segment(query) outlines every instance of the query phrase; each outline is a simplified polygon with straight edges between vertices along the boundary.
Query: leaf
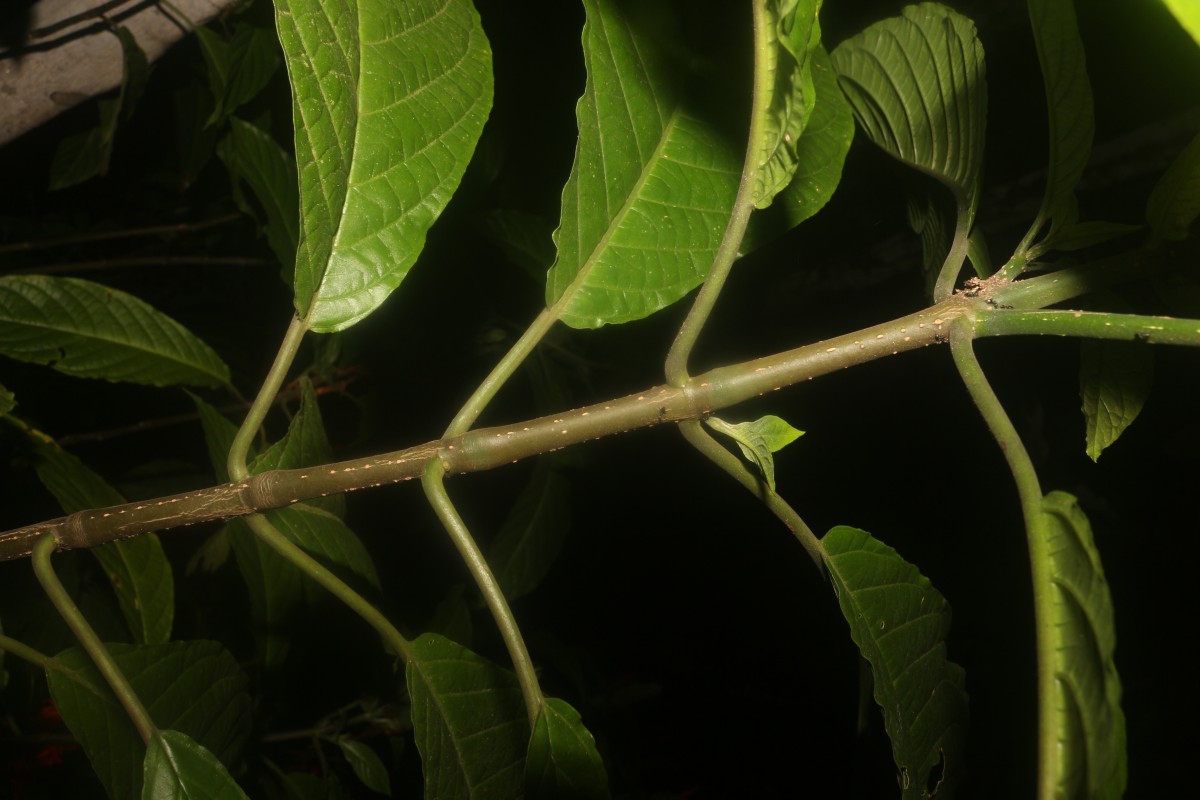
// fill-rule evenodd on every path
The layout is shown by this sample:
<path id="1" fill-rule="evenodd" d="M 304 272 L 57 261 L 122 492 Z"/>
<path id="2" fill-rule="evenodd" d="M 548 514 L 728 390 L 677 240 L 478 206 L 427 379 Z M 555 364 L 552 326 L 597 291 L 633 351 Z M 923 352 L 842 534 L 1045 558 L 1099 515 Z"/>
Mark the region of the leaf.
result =
<path id="1" fill-rule="evenodd" d="M 290 540 L 312 555 L 342 578 L 361 589 L 365 583 L 377 593 L 380 589 L 379 578 L 374 564 L 362 542 L 342 520 L 328 511 L 305 502 L 265 512 L 265 516 Z"/>
<path id="2" fill-rule="evenodd" d="M 944 598 L 919 571 L 888 547 L 861 530 L 839 525 L 828 532 L 822 540 L 826 564 L 843 614 L 850 625 L 852 637 L 873 670 L 875 702 L 881 707 L 904 799 L 927 797 L 926 788 L 937 783 L 937 796 L 952 796 L 962 768 L 968 712 L 964 670 L 947 660 L 945 639 L 950 625 L 950 610 Z M 940 776 L 933 772 L 940 765 Z"/>
<path id="3" fill-rule="evenodd" d="M 266 132 L 251 124 L 235 117 L 230 117 L 230 133 L 218 145 L 217 151 L 233 178 L 244 181 L 250 186 L 266 215 L 266 233 L 269 245 L 283 266 L 286 280 L 290 284 L 299 233 L 298 207 L 299 201 L 294 160 Z"/>
<path id="4" fill-rule="evenodd" d="M 373 749 L 366 744 L 343 737 L 338 737 L 337 743 L 343 754 L 358 778 L 365 786 L 374 791 L 391 797 L 390 779 L 387 769 L 380 757 Z"/>
<path id="5" fill-rule="evenodd" d="M 1200 5 L 1193 0 L 1162 0 L 1180 23 L 1191 35 L 1198 45 L 1200 45 Z"/>
<path id="6" fill-rule="evenodd" d="M 917 235 L 921 243 L 922 251 L 922 272 L 927 294 L 932 296 L 939 272 L 949 252 L 952 236 L 946 212 L 933 192 L 918 191 L 906 197 L 906 213 L 908 225 Z"/>
<path id="7" fill-rule="evenodd" d="M 673 303 L 704 280 L 728 223 L 742 167 L 737 152 L 712 126 L 688 113 L 674 80 L 681 67 L 665 59 L 662 40 L 639 32 L 618 10 L 614 0 L 584 0 L 587 19 L 582 37 L 588 79 L 577 109 L 579 136 L 573 167 L 563 191 L 561 223 L 554 236 L 559 256 L 547 276 L 546 301 L 564 323 L 574 328 L 592 328 L 643 318 Z"/>
<path id="8" fill-rule="evenodd" d="M 246 798 L 245 794 L 222 764 L 212 753 L 185 734 L 175 730 L 165 730 L 151 740 L 144 761 L 142 800 L 185 800 L 189 798 L 233 798 Z"/>
<path id="9" fill-rule="evenodd" d="M 1056 491 L 1046 495 L 1041 504 L 1046 524 L 1037 528 L 1050 555 L 1048 590 L 1054 594 L 1054 619 L 1039 622 L 1053 637 L 1053 658 L 1057 692 L 1052 726 L 1057 738 L 1057 797 L 1084 797 L 1096 800 L 1122 797 L 1127 780 L 1126 727 L 1120 704 L 1121 686 L 1113 658 L 1116 643 L 1112 601 L 1089 523 L 1073 495 Z"/>
<path id="10" fill-rule="evenodd" d="M 11 413 L 15 408 L 17 404 L 15 400 L 15 396 L 12 392 L 8 390 L 2 385 L 0 385 L 0 416 L 7 415 Z"/>
<path id="11" fill-rule="evenodd" d="M 326 434 L 317 398 L 311 381 L 307 376 L 300 379 L 300 407 L 290 421 L 288 430 L 284 437 L 269 447 L 251 462 L 250 471 L 255 474 L 274 469 L 291 469 L 328 463 L 333 460 L 332 450 Z M 325 509 L 338 516 L 344 515 L 345 499 L 341 494 L 329 497 L 309 500 L 308 505 Z"/>
<path id="12" fill-rule="evenodd" d="M 291 82 L 301 210 L 301 230 L 295 270 L 295 306 L 314 331 L 329 332 L 349 327 L 379 306 L 406 275 L 423 247 L 426 233 L 450 200 L 468 163 L 492 103 L 491 53 L 470 0 L 411 0 L 402 4 L 346 0 L 277 0 L 275 17 Z"/>
<path id="13" fill-rule="evenodd" d="M 265 671 L 269 673 L 278 670 L 287 658 L 294 632 L 289 629 L 289 623 L 294 623 L 303 595 L 303 574 L 293 565 L 277 555 L 269 546 L 264 543 L 240 520 L 231 520 L 230 525 L 230 542 L 239 572 L 247 588 L 250 607 L 250 616 L 259 658 Z"/>
<path id="14" fill-rule="evenodd" d="M 1178 240 L 1186 238 L 1191 224 L 1200 214 L 1200 133 L 1198 133 L 1174 160 L 1155 186 L 1147 202 L 1146 217 L 1151 227 L 1151 243 L 1157 243 L 1163 239 Z"/>
<path id="15" fill-rule="evenodd" d="M 147 646 L 108 644 L 108 649 L 159 728 L 176 730 L 188 734 L 227 764 L 235 763 L 250 731 L 250 699 L 245 675 L 231 655 L 216 642 L 191 641 Z M 66 671 L 47 669 L 47 680 L 53 700 L 69 730 L 81 744 L 110 798 L 120 800 L 141 795 L 145 747 L 130 721 L 84 651 L 74 648 L 59 654 L 55 659 Z M 78 681 L 72 673 L 80 675 L 90 684 Z"/>
<path id="16" fill-rule="evenodd" d="M 1110 241 L 1143 230 L 1146 226 L 1093 220 L 1066 224 L 1055 232 L 1052 239 L 1047 244 L 1048 249 L 1066 252 L 1080 250 Z"/>
<path id="17" fill-rule="evenodd" d="M 236 425 L 215 408 L 197 396 L 188 392 L 189 396 L 197 409 L 205 441 L 206 449 L 218 480 L 222 482 L 228 482 L 227 456 L 238 429 Z"/>
<path id="18" fill-rule="evenodd" d="M 715 430 L 733 439 L 738 445 L 744 457 L 758 467 L 760 474 L 772 493 L 775 491 L 773 454 L 804 434 L 779 417 L 772 415 L 768 415 L 751 422 L 732 424 L 713 416 L 707 418 L 706 423 Z"/>
<path id="19" fill-rule="evenodd" d="M 217 385 L 229 382 L 229 370 L 213 350 L 176 322 L 128 294 L 86 280 L 32 275 L 0 276 L 0 353 L 22 361 L 50 365 L 67 375 L 154 385 Z"/>
<path id="20" fill-rule="evenodd" d="M 151 532 L 132 539 L 113 541 L 91 549 L 105 573 L 116 595 L 123 617 L 138 644 L 159 644 L 169 641 L 174 618 L 174 583 L 171 565 L 156 534 Z M 39 479 L 54 496 L 66 514 L 92 508 L 101 508 L 126 502 L 121 494 L 76 457 L 33 431 L 28 433 L 37 459 L 35 468 Z"/>
<path id="21" fill-rule="evenodd" d="M 973 208 L 983 155 L 986 102 L 984 52 L 970 20 L 937 3 L 924 3 L 904 8 L 901 16 L 882 20 L 839 45 L 830 55 L 841 85 L 859 123 L 870 139 L 893 157 L 938 179 L 951 190 L 962 214 Z"/>
<path id="22" fill-rule="evenodd" d="M 123 64 L 122 82 L 117 97 L 98 101 L 99 123 L 95 128 L 63 138 L 56 149 L 51 166 L 49 188 L 53 191 L 81 183 L 93 177 L 107 173 L 117 125 L 123 115 L 127 120 L 141 93 L 148 75 L 148 62 L 136 39 L 129 30 L 121 26 L 114 26 L 109 29 L 118 39 L 122 48 Z"/>
<path id="23" fill-rule="evenodd" d="M 1084 340 L 1081 345 L 1080 392 L 1086 423 L 1087 454 L 1094 461 L 1098 460 L 1102 451 L 1115 442 L 1138 416 L 1150 391 L 1153 381 L 1153 349 L 1131 342 Z"/>
<path id="24" fill-rule="evenodd" d="M 258 95 L 269 82 L 280 65 L 282 59 L 274 32 L 267 28 L 242 23 L 235 30 L 234 34 L 225 51 L 223 69 L 219 75 L 214 74 L 213 63 L 209 67 L 210 79 L 215 105 L 213 112 L 207 124 L 213 125 L 229 117 L 241 106 Z M 206 29 L 199 29 L 211 38 L 217 37 Z M 210 56 L 206 51 L 206 63 Z"/>
<path id="25" fill-rule="evenodd" d="M 530 742 L 526 765 L 526 796 L 531 800 L 608 800 L 610 796 L 607 774 L 591 733 L 584 726 L 578 712 L 565 701 L 555 698 L 545 698 L 536 722 Z"/>
<path id="26" fill-rule="evenodd" d="M 1051 247 L 1063 223 L 1074 222 L 1074 192 L 1089 159 L 1094 135 L 1094 103 L 1086 68 L 1085 54 L 1076 22 L 1073 0 L 1026 0 L 1044 81 L 1049 125 L 1049 159 L 1046 188 L 1041 207 L 1025 241 L 1030 242 L 1048 220 L 1051 226 L 1043 244 Z"/>
<path id="27" fill-rule="evenodd" d="M 755 47 L 762 60 L 756 68 L 762 70 L 765 78 L 758 82 L 767 94 L 758 122 L 760 134 L 756 147 L 753 199 L 756 208 L 763 209 L 771 204 L 775 196 L 791 183 L 799 163 L 797 149 L 816 102 L 812 58 L 813 51 L 819 49 L 820 29 L 817 18 L 822 0 L 774 0 L 761 4 L 763 23 L 755 25 Z"/>
<path id="28" fill-rule="evenodd" d="M 541 582 L 558 556 L 570 527 L 569 482 L 554 468 L 539 461 L 529 482 L 520 494 L 500 528 L 489 554 L 489 564 L 506 597 L 510 602 L 533 591 Z"/>
<path id="29" fill-rule="evenodd" d="M 412 642 L 412 656 L 406 668 L 415 743 L 423 761 L 425 800 L 502 800 L 522 797 L 525 755 L 530 733 L 521 694 L 515 676 L 461 646 L 433 634 L 424 634 Z"/>
<path id="30" fill-rule="evenodd" d="M 837 79 L 828 54 L 819 45 L 810 55 L 816 101 L 810 118 L 796 146 L 796 165 L 791 183 L 776 196 L 770 208 L 753 215 L 740 249 L 743 254 L 751 252 L 765 242 L 790 230 L 814 215 L 825 206 L 840 182 L 843 165 L 853 138 L 854 120 L 851 109 L 837 84 Z"/>

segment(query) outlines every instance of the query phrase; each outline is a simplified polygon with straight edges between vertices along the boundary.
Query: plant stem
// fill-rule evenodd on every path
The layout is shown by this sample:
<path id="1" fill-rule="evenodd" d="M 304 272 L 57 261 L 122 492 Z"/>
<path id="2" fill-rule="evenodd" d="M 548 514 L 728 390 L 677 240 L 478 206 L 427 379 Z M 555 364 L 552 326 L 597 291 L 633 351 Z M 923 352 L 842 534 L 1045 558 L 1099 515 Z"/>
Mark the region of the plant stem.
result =
<path id="1" fill-rule="evenodd" d="M 231 481 L 242 481 L 249 477 L 247 461 L 250 446 L 273 404 L 275 396 L 281 388 L 307 328 L 305 322 L 294 315 L 285 334 L 273 363 L 232 443 L 227 459 L 227 470 Z"/>
<path id="2" fill-rule="evenodd" d="M 88 242 L 195 231 L 228 223 L 243 218 L 242 213 L 232 213 L 206 220 L 136 228 L 106 231 L 95 231 L 52 239 L 18 242 L 0 245 L 0 254 L 19 252 L 28 252 Z"/>
<path id="3" fill-rule="evenodd" d="M 770 35 L 766 30 L 769 22 L 762 0 L 756 0 L 751 4 L 754 35 L 754 71 L 750 120 L 744 165 L 729 221 L 706 278 L 667 355 L 664 370 L 668 385 L 682 387 L 689 381 L 688 360 L 714 307 L 735 260 L 754 207 L 754 188 L 760 165 L 761 141 L 764 135 L 763 121 L 769 104 L 774 77 L 764 66 L 769 63 Z"/>
<path id="4" fill-rule="evenodd" d="M 782 497 L 772 491 L 735 456 L 712 437 L 696 419 L 679 422 L 678 428 L 688 442 L 720 468 L 730 475 L 748 490 L 761 498 L 769 510 L 787 526 L 813 560 L 819 571 L 824 574 L 824 551 L 820 541 L 803 520 Z"/>
<path id="5" fill-rule="evenodd" d="M 435 458 L 428 463 L 421 480 L 426 496 L 467 566 L 489 608 L 509 652 L 523 695 L 531 728 L 535 725 L 544 700 L 533 664 L 518 626 L 501 588 L 484 557 L 446 492 L 443 480 L 445 470 L 440 460 Z"/>
<path id="6" fill-rule="evenodd" d="M 62 675 L 86 689 L 94 695 L 101 696 L 100 689 L 83 675 L 64 666 L 58 659 L 48 656 L 29 646 L 4 634 L 0 634 L 0 651 L 6 651 L 12 655 L 34 664 L 46 671 L 53 671 Z"/>
<path id="7" fill-rule="evenodd" d="M 380 611 L 333 573 L 301 548 L 292 542 L 263 516 L 251 515 L 245 521 L 257 537 L 282 557 L 336 597 L 377 631 L 387 645 L 406 663 L 411 658 L 411 648 L 409 643 Z"/>
<path id="8" fill-rule="evenodd" d="M 1035 469 L 1020 437 L 990 385 L 973 352 L 970 326 L 965 321 L 952 326 L 950 340 L 953 359 L 967 389 L 1002 451 L 1016 484 L 1025 525 L 1032 580 L 1037 656 L 1039 783 L 1038 798 L 1048 800 L 1055 797 L 1057 778 L 1061 770 L 1055 726 L 1056 680 L 1054 654 L 1056 645 L 1054 619 L 1054 592 L 1051 580 L 1051 556 L 1044 528 L 1046 523 L 1042 508 L 1042 493 Z"/>
<path id="9" fill-rule="evenodd" d="M 35 574 L 46 595 L 94 663 L 125 710 L 142 739 L 147 744 L 159 734 L 156 726 L 130 684 L 121 672 L 115 661 L 56 576 L 51 563 L 51 557 L 57 544 L 51 535 L 39 540 L 34 548 L 32 560 Z"/>
<path id="10" fill-rule="evenodd" d="M 1167 344 L 1191 346 L 1200 346 L 1200 320 L 1069 310 L 1051 310 L 1027 311 L 996 309 L 976 315 L 974 337 L 1021 335 L 1049 335 L 1134 341 L 1150 344 Z"/>
<path id="11" fill-rule="evenodd" d="M 499 390 L 534 349 L 557 320 L 560 303 L 551 308 L 543 309 L 521 336 L 473 393 L 452 421 L 443 435 L 447 438 L 467 432 Z"/>
<path id="12" fill-rule="evenodd" d="M 950 297 L 956 284 L 969 248 L 970 243 L 969 239 L 971 215 L 971 209 L 959 206 L 955 232 L 950 249 L 940 270 L 934 287 L 933 298 L 935 302 L 941 302 Z"/>

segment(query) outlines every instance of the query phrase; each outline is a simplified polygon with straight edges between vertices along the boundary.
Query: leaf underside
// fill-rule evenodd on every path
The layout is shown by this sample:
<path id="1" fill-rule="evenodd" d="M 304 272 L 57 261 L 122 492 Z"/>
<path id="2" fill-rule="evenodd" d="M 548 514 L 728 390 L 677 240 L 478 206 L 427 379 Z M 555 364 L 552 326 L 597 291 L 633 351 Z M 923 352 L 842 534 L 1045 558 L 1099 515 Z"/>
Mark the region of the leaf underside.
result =
<path id="1" fill-rule="evenodd" d="M 968 714 L 964 670 L 946 658 L 946 637 L 950 624 L 950 609 L 944 598 L 914 566 L 904 561 L 895 551 L 862 531 L 841 525 L 829 531 L 822 540 L 826 563 L 843 614 L 849 623 L 852 637 L 873 670 L 875 699 L 883 714 L 904 799 L 925 797 L 927 788 L 937 785 L 937 797 L 951 797 L 962 768 Z"/>
<path id="2" fill-rule="evenodd" d="M 246 796 L 220 761 L 206 748 L 182 732 L 171 730 L 161 731 L 160 737 L 151 740 L 144 762 L 142 800 L 187 800 L 202 798 L 220 798 L 224 800 L 245 800 Z"/>
<path id="3" fill-rule="evenodd" d="M 528 800 L 607 800 L 610 796 L 607 775 L 593 737 L 584 725 L 578 712 L 566 702 L 557 698 L 546 698 L 535 725 L 530 741 L 526 767 L 526 787 Z"/>

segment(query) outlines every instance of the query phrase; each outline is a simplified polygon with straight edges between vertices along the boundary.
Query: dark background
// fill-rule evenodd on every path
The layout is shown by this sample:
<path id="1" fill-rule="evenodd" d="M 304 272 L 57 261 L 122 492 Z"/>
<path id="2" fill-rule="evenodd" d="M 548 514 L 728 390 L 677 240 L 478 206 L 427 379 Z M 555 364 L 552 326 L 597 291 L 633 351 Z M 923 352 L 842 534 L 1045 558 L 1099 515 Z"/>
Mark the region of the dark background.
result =
<path id="1" fill-rule="evenodd" d="M 544 586 L 515 605 L 547 691 L 572 701 L 598 738 L 617 795 L 667 798 L 896 796 L 889 747 L 874 706 L 858 732 L 859 662 L 832 594 L 794 539 L 755 501 L 663 427 L 582 446 L 570 462 L 573 529 Z M 868 530 L 921 568 L 955 609 L 948 655 L 966 668 L 972 716 L 964 797 L 1032 797 L 1035 760 L 1033 630 L 1024 536 L 1012 481 L 943 350 L 934 348 L 831 375 L 728 413 L 738 420 L 775 412 L 809 433 L 777 456 L 779 490 L 819 534 L 841 523 Z M 362 456 L 437 437 L 460 404 L 539 309 L 543 290 L 487 240 L 481 218 L 492 208 L 518 208 L 554 221 L 574 150 L 574 105 L 584 82 L 578 44 L 583 11 L 573 3 L 478 2 L 495 55 L 497 101 L 476 160 L 405 286 L 374 315 L 341 338 L 342 362 L 356 369 L 353 384 L 321 402 L 337 457 Z M 1197 354 L 1164 348 L 1156 352 L 1156 388 L 1138 422 L 1094 465 L 1084 453 L 1074 341 L 1009 340 L 980 343 L 980 356 L 1037 463 L 1044 488 L 1075 493 L 1091 520 L 1114 596 L 1129 742 L 1131 799 L 1190 786 L 1190 740 L 1173 732 L 1195 720 L 1191 573 L 1197 552 Z M 923 305 L 918 247 L 905 225 L 901 187 L 914 179 L 860 138 L 851 151 L 839 193 L 817 218 L 737 266 L 693 363 L 694 370 L 772 352 L 898 316 Z M 9 242 L 218 216 L 233 210 L 227 178 L 215 158 L 190 187 L 178 186 L 171 93 L 203 75 L 195 42 L 184 42 L 158 64 L 136 116 L 120 129 L 109 176 L 59 193 L 44 190 L 56 142 L 96 120 L 90 103 L 0 149 L 0 237 Z M 1078 3 L 1096 98 L 1096 153 L 1079 195 L 1085 217 L 1137 223 L 1149 189 L 1200 119 L 1200 52 L 1156 4 Z M 290 301 L 265 242 L 248 219 L 205 232 L 9 257 L 2 271 L 98 258 L 162 254 L 261 257 L 261 266 L 154 266 L 80 274 L 136 294 L 196 331 L 229 362 L 242 393 L 253 394 L 289 317 Z M 5 360 L 0 381 L 18 396 L 20 416 L 55 437 L 109 432 L 68 447 L 134 498 L 212 483 L 198 425 L 189 421 L 124 435 L 117 428 L 191 412 L 184 393 L 79 381 Z M 954 3 L 976 22 L 989 60 L 989 146 L 980 221 L 997 261 L 1020 239 L 1038 207 L 1046 145 L 1042 88 L 1023 2 Z M 418 633 L 454 585 L 470 581 L 415 485 L 353 495 L 348 522 L 366 542 L 384 576 L 387 612 L 408 633 Z M 254 686 L 265 699 L 265 732 L 303 726 L 360 695 L 391 691 L 371 634 L 338 608 L 306 621 L 285 674 Z M 661 362 L 687 303 L 648 320 L 598 331 L 557 333 L 551 360 L 573 405 L 661 383 Z M 232 563 L 212 577 L 185 576 L 183 566 L 210 529 L 162 536 L 177 566 L 178 637 L 221 636 L 256 676 L 241 586 Z M 734 87 L 748 46 L 741 5 L 686 3 L 682 32 Z M 523 465 L 452 480 L 450 490 L 481 540 L 498 528 L 533 467 Z M 25 563 L 0 565 L 5 631 L 53 651 L 67 640 L 46 618 Z M 4 436 L 3 529 L 58 514 L 14 436 Z M 821 18 L 829 47 L 902 4 L 830 2 Z M 517 378 L 480 423 L 523 419 L 541 411 L 525 380 Z M 94 597 L 98 625 L 117 624 L 89 561 L 59 558 Z M 11 715 L 37 704 L 37 683 L 9 658 L 14 683 L 3 699 Z M 287 89 L 280 79 L 256 107 L 287 142 Z M 505 657 L 485 614 L 476 612 L 474 646 L 503 663 Z M 419 780 L 412 748 L 401 759 L 396 796 Z M 45 784 L 65 786 L 87 767 L 77 755 Z M 1163 300 L 1148 292 L 1133 295 L 1136 310 L 1165 314 Z M 728 105 L 732 120 L 745 117 L 736 97 Z M 270 758 L 306 757 L 263 749 Z"/>

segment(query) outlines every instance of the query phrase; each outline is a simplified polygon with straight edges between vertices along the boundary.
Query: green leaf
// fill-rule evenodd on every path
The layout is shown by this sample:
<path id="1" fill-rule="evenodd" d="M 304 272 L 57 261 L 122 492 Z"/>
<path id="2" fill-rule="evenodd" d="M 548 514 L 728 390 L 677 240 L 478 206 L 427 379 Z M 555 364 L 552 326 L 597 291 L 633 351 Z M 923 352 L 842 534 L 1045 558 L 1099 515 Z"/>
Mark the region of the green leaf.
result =
<path id="1" fill-rule="evenodd" d="M 8 390 L 2 385 L 0 385 L 0 415 L 8 415 L 14 410 L 17 404 L 15 400 L 15 396 L 12 392 Z"/>
<path id="2" fill-rule="evenodd" d="M 291 283 L 291 273 L 295 260 L 299 229 L 298 209 L 299 205 L 295 162 L 270 135 L 248 122 L 232 117 L 230 121 L 230 133 L 218 144 L 218 153 L 233 178 L 245 181 L 251 188 L 266 216 L 266 232 L 269 245 L 283 266 L 287 282 Z"/>
<path id="3" fill-rule="evenodd" d="M 984 52 L 970 20 L 935 2 L 906 7 L 900 17 L 885 19 L 839 45 L 830 56 L 858 122 L 870 139 L 893 157 L 938 179 L 953 191 L 961 215 L 973 208 L 983 155 L 986 102 Z"/>
<path id="4" fill-rule="evenodd" d="M 1094 133 L 1094 113 L 1092 92 L 1087 74 L 1085 56 L 1076 21 L 1073 0 L 1026 0 L 1044 81 L 1049 123 L 1049 160 L 1046 188 L 1041 207 L 1025 240 L 1030 243 L 1048 220 L 1052 224 L 1043 244 L 1051 246 L 1063 224 L 1074 221 L 1075 207 L 1074 192 L 1090 156 Z"/>
<path id="5" fill-rule="evenodd" d="M 931 296 L 941 268 L 949 252 L 952 236 L 946 210 L 942 206 L 933 192 L 917 191 L 906 197 L 906 215 L 909 226 L 918 236 L 922 249 L 922 272 L 927 294 Z"/>
<path id="6" fill-rule="evenodd" d="M 839 184 L 844 162 L 853 138 L 854 120 L 851 109 L 837 84 L 837 79 L 828 54 L 819 46 L 809 55 L 816 99 L 812 114 L 796 147 L 796 165 L 791 183 L 777 195 L 770 208 L 753 215 L 740 249 L 743 254 L 751 252 L 761 244 L 790 230 L 814 215 L 824 207 Z"/>
<path id="7" fill-rule="evenodd" d="M 799 164 L 797 149 L 816 102 L 812 56 L 819 47 L 820 35 L 818 16 L 821 0 L 772 0 L 762 4 L 763 23 L 755 25 L 755 45 L 764 79 L 759 82 L 767 94 L 759 121 L 760 139 L 755 143 L 756 151 L 753 197 L 756 209 L 768 208 L 776 195 L 791 183 Z"/>
<path id="8" fill-rule="evenodd" d="M 0 354 L 28 362 L 50 365 L 68 375 L 154 385 L 217 385 L 229 382 L 229 370 L 213 350 L 173 320 L 128 294 L 81 279 L 28 275 L 0 276 Z"/>
<path id="9" fill-rule="evenodd" d="M 461 646 L 433 634 L 425 634 L 412 642 L 412 656 L 406 668 L 415 743 L 423 761 L 425 800 L 505 800 L 523 797 L 525 752 L 531 734 L 516 676 Z"/>
<path id="10" fill-rule="evenodd" d="M 373 749 L 366 744 L 343 737 L 338 737 L 337 744 L 356 775 L 365 786 L 375 792 L 391 797 L 390 779 L 387 769 L 380 757 Z"/>
<path id="11" fill-rule="evenodd" d="M 1200 45 L 1200 4 L 1192 0 L 1162 0 L 1180 23 L 1191 35 L 1198 45 Z"/>
<path id="12" fill-rule="evenodd" d="M 206 449 L 218 480 L 222 482 L 228 482 L 227 456 L 238 429 L 236 425 L 215 408 L 197 396 L 189 392 L 189 395 L 197 409 L 205 441 Z"/>
<path id="13" fill-rule="evenodd" d="M 1144 230 L 1145 226 L 1095 220 L 1065 224 L 1054 233 L 1052 240 L 1046 243 L 1047 248 L 1066 252 L 1080 250 L 1100 244 Z"/>
<path id="14" fill-rule="evenodd" d="M 250 619 L 260 661 L 264 670 L 269 673 L 278 670 L 286 660 L 295 631 L 288 629 L 294 623 L 303 598 L 303 574 L 293 565 L 280 557 L 264 543 L 240 519 L 229 522 L 231 545 L 239 572 L 247 588 L 250 606 Z"/>
<path id="15" fill-rule="evenodd" d="M 276 37 L 270 29 L 242 23 L 237 27 L 226 51 L 223 73 L 219 77 L 219 87 L 210 63 L 210 84 L 213 89 L 215 107 L 207 124 L 215 124 L 228 117 L 244 104 L 258 95 L 271 79 L 281 63 L 281 55 Z M 210 58 L 206 52 L 206 62 Z M 215 36 L 205 29 L 201 30 Z"/>
<path id="16" fill-rule="evenodd" d="M 1094 461 L 1098 460 L 1102 451 L 1115 442 L 1138 416 L 1150 391 L 1153 381 L 1153 349 L 1131 342 L 1084 340 L 1081 345 L 1080 392 L 1086 423 L 1087 454 Z"/>
<path id="17" fill-rule="evenodd" d="M 491 53 L 470 0 L 411 0 L 402 4 L 344 0 L 276 0 L 276 21 L 292 86 L 296 153 L 301 204 L 301 230 L 295 270 L 295 306 L 314 331 L 329 332 L 349 327 L 379 306 L 404 278 L 423 247 L 426 234 L 451 198 L 465 169 L 492 104 Z"/>
<path id="18" fill-rule="evenodd" d="M 1058 763 L 1055 773 L 1058 797 L 1103 800 L 1123 797 L 1127 776 L 1126 736 L 1125 721 L 1120 704 L 1121 686 L 1113 658 L 1116 640 L 1111 597 L 1089 523 L 1073 495 L 1056 491 L 1043 498 L 1042 509 L 1046 524 L 1038 527 L 1051 557 L 1047 588 L 1054 596 L 1054 618 L 1043 622 L 1053 638 L 1053 658 L 1057 689 L 1053 727 L 1057 740 Z"/>
<path id="19" fill-rule="evenodd" d="M 740 156 L 712 126 L 690 114 L 675 83 L 681 67 L 665 58 L 662 39 L 641 33 L 619 11 L 614 0 L 585 0 L 586 21 L 582 40 L 588 80 L 577 108 L 579 137 L 573 166 L 562 195 L 562 219 L 554 237 L 559 254 L 547 277 L 546 300 L 565 324 L 578 328 L 592 328 L 643 318 L 673 303 L 703 281 L 726 229 L 741 170 Z"/>
<path id="20" fill-rule="evenodd" d="M 191 641 L 147 646 L 108 644 L 108 649 L 159 728 L 177 730 L 188 734 L 227 764 L 236 763 L 250 730 L 250 703 L 246 677 L 232 656 L 216 642 Z M 74 648 L 59 654 L 55 659 L 64 669 L 47 669 L 47 679 L 52 697 L 68 729 L 81 744 L 110 799 L 123 800 L 141 795 L 145 747 L 133 726 L 84 651 Z"/>
<path id="21" fill-rule="evenodd" d="M 156 534 L 151 532 L 132 539 L 111 542 L 91 549 L 104 571 L 115 593 L 124 618 L 138 644 L 159 644 L 169 641 L 174 618 L 174 583 L 171 565 Z M 30 430 L 30 437 L 37 460 L 35 468 L 41 482 L 54 495 L 65 513 L 69 514 L 91 508 L 101 508 L 126 502 L 121 494 L 75 456 L 63 450 L 56 444 Z"/>
<path id="22" fill-rule="evenodd" d="M 310 379 L 304 376 L 300 381 L 300 407 L 290 421 L 288 430 L 284 437 L 269 447 L 251 462 L 250 471 L 255 474 L 274 469 L 291 469 L 328 463 L 333 460 L 332 450 L 325 431 L 316 394 Z M 344 515 L 345 501 L 343 494 L 309 500 L 308 505 L 325 509 L 339 516 Z"/>
<path id="23" fill-rule="evenodd" d="M 841 525 L 830 530 L 822 540 L 831 581 L 855 643 L 872 668 L 875 700 L 882 710 L 904 798 L 925 798 L 927 787 L 937 786 L 937 796 L 952 796 L 962 768 L 968 712 L 964 670 L 947 660 L 945 639 L 950 625 L 950 609 L 944 598 L 914 566 L 904 561 L 895 551 L 862 531 Z"/>
<path id="24" fill-rule="evenodd" d="M 802 436 L 804 432 L 796 429 L 778 416 L 768 415 L 751 422 L 732 424 L 713 416 L 707 418 L 706 423 L 716 431 L 732 438 L 738 445 L 744 457 L 755 464 L 771 492 L 775 492 L 775 483 L 773 454 Z"/>
<path id="25" fill-rule="evenodd" d="M 1147 203 L 1146 217 L 1151 227 L 1151 241 L 1155 243 L 1163 239 L 1178 240 L 1186 238 L 1191 224 L 1200 214 L 1200 133 L 1198 133 L 1175 159 L 1153 189 Z"/>
<path id="26" fill-rule="evenodd" d="M 608 800 L 610 796 L 607 774 L 593 737 L 583 724 L 579 713 L 565 701 L 555 698 L 546 698 L 539 713 L 530 741 L 526 765 L 526 796 L 531 800 Z"/>
<path id="27" fill-rule="evenodd" d="M 207 798 L 236 799 L 247 797 L 220 761 L 207 749 L 185 734 L 175 730 L 165 730 L 150 742 L 144 761 L 142 800 L 182 800 Z"/>
<path id="28" fill-rule="evenodd" d="M 359 538 L 341 519 L 328 511 L 305 502 L 284 508 L 267 511 L 265 515 L 286 537 L 312 555 L 342 578 L 362 589 L 364 583 L 377 593 L 380 589 L 379 578 L 372 559 Z"/>
<path id="29" fill-rule="evenodd" d="M 539 461 L 529 482 L 522 491 L 500 529 L 490 551 L 488 561 L 505 595 L 510 602 L 533 591 L 540 583 L 559 554 L 570 527 L 569 482 L 557 471 L 543 461 Z"/>

